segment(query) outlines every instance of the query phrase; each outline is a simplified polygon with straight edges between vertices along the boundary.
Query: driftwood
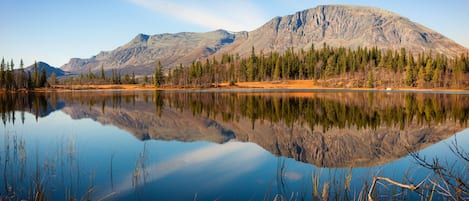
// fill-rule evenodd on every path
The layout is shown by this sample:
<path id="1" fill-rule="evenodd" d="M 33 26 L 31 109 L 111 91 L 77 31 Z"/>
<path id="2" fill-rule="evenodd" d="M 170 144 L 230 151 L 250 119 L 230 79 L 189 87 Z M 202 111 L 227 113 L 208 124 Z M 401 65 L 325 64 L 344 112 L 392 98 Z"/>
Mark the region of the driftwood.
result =
<path id="1" fill-rule="evenodd" d="M 373 180 L 372 184 L 368 193 L 368 200 L 370 201 L 374 201 L 372 197 L 373 191 L 378 180 L 381 180 L 389 182 L 391 184 L 414 191 L 418 190 L 420 185 L 423 183 L 424 182 L 422 182 L 416 186 L 415 186 L 412 184 L 404 184 L 397 182 L 385 177 L 374 177 Z"/>

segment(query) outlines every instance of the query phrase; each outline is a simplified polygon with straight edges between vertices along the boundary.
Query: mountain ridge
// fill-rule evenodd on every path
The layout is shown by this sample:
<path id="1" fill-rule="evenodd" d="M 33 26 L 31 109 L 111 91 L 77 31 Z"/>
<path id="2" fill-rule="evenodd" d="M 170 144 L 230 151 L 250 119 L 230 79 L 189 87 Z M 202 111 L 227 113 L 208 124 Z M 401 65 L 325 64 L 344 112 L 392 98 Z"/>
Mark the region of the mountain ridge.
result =
<path id="1" fill-rule="evenodd" d="M 42 69 L 45 68 L 46 74 L 48 76 L 49 76 L 53 73 L 57 74 L 55 75 L 57 76 L 61 76 L 68 75 L 71 73 L 62 70 L 61 68 L 54 67 L 45 62 L 41 61 L 37 62 L 37 69 L 38 73 L 41 72 Z M 24 72 L 29 72 L 32 74 L 34 70 L 34 64 L 33 64 L 23 69 L 26 71 Z"/>
<path id="2" fill-rule="evenodd" d="M 164 66 L 180 63 L 186 64 L 191 62 L 195 59 L 199 59 L 207 57 L 211 55 L 225 45 L 232 42 L 236 36 L 228 31 L 222 30 L 216 30 L 214 31 L 201 33 L 189 32 L 182 32 L 175 34 L 170 34 L 166 33 L 153 35 L 139 34 L 129 42 L 119 47 L 112 51 L 103 51 L 96 55 L 88 59 L 82 59 L 74 58 L 68 63 L 60 67 L 64 70 L 84 72 L 89 70 L 98 71 L 102 64 L 104 68 L 114 67 L 123 68 L 128 68 L 141 67 L 150 68 L 152 72 L 156 65 L 159 59 Z"/>
<path id="3" fill-rule="evenodd" d="M 297 12 L 294 14 L 281 17 L 276 17 L 257 29 L 249 33 L 248 37 L 242 39 L 246 41 L 237 40 L 232 46 L 236 46 L 236 48 L 227 47 L 228 51 L 240 53 L 248 54 L 253 46 L 259 51 L 269 52 L 270 51 L 278 51 L 282 52 L 289 48 L 293 47 L 299 49 L 311 48 L 311 45 L 319 46 L 325 43 L 334 47 L 343 46 L 347 48 L 350 47 L 354 49 L 358 47 L 372 47 L 376 46 L 381 50 L 389 48 L 395 50 L 405 47 L 408 50 L 415 53 L 426 52 L 431 50 L 435 53 L 442 53 L 451 56 L 456 56 L 460 53 L 469 51 L 467 49 L 442 35 L 430 29 L 392 12 L 378 8 L 359 6 L 324 5 L 318 7 Z"/>
<path id="4" fill-rule="evenodd" d="M 252 31 L 232 32 L 220 29 L 214 31 L 201 33 L 189 32 L 183 32 L 172 34 L 165 33 L 153 35 L 139 34 L 127 43 L 111 51 L 103 51 L 93 57 L 86 59 L 73 58 L 61 67 L 63 70 L 75 72 L 85 72 L 89 70 L 96 72 L 103 66 L 106 70 L 119 69 L 124 72 L 134 72 L 138 74 L 152 73 L 159 60 L 166 69 L 175 67 L 181 64 L 187 65 L 195 61 L 212 57 L 219 57 L 226 53 L 236 54 L 242 57 L 249 55 L 253 46 L 257 52 L 266 52 L 275 51 L 282 52 L 290 48 L 301 49 L 309 48 L 313 45 L 319 46 L 325 43 L 334 47 L 343 46 L 347 48 L 368 47 L 377 47 L 382 50 L 387 48 L 397 50 L 403 47 L 407 50 L 414 53 L 426 52 L 441 53 L 451 57 L 469 52 L 469 50 L 444 36 L 430 29 L 397 14 L 383 9 L 363 6 L 333 5 L 323 5 L 297 12 L 293 14 L 280 17 L 275 17 L 260 27 Z"/>

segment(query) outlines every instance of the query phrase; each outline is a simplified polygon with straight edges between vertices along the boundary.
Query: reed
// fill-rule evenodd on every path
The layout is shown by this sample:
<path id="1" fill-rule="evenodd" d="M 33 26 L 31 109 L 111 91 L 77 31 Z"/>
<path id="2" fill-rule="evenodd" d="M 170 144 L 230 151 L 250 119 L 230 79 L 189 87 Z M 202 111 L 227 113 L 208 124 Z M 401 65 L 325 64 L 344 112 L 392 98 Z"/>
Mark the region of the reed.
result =
<path id="1" fill-rule="evenodd" d="M 8 131 L 3 135 L 4 145 L 0 149 L 0 172 L 2 172 L 2 181 L 3 185 L 0 191 L 0 200 L 34 200 L 38 201 L 47 200 L 67 200 L 74 201 L 78 200 L 80 192 L 79 175 L 80 168 L 78 160 L 77 151 L 75 151 L 75 141 L 71 138 L 68 144 L 63 141 L 57 144 L 56 149 L 51 156 L 40 152 L 37 145 L 35 149 L 26 145 L 26 140 L 21 137 L 22 136 Z M 93 180 L 94 176 L 91 175 L 88 187 L 81 197 L 81 200 L 94 200 L 92 193 L 94 191 Z M 63 143 L 67 148 L 68 152 L 65 154 L 61 154 L 63 149 Z M 57 192 L 63 192 L 62 196 L 57 195 Z M 60 174 L 67 171 L 71 174 Z M 59 185 L 67 183 L 68 181 L 68 185 Z M 67 161 L 70 163 L 63 163 Z"/>

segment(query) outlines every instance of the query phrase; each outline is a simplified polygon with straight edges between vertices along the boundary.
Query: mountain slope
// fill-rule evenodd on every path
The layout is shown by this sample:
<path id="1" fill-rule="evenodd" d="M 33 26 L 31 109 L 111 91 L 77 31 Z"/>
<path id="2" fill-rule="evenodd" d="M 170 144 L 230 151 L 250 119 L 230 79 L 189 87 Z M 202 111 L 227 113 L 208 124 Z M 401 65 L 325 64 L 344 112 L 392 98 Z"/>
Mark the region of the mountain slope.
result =
<path id="1" fill-rule="evenodd" d="M 41 71 L 44 67 L 47 75 L 48 76 L 49 76 L 53 73 L 57 74 L 55 75 L 57 76 L 61 76 L 68 75 L 69 73 L 62 70 L 62 69 L 51 66 L 49 64 L 40 61 L 40 62 L 37 63 L 38 72 L 42 72 Z M 33 64 L 25 68 L 25 72 L 29 72 L 32 74 L 34 70 L 34 64 Z"/>
<path id="2" fill-rule="evenodd" d="M 381 49 L 399 49 L 403 47 L 415 53 L 424 51 L 427 52 L 431 50 L 435 53 L 441 53 L 450 56 L 455 56 L 468 50 L 455 42 L 432 30 L 391 12 L 377 8 L 354 6 L 328 5 L 306 10 L 287 16 L 274 18 L 261 27 L 251 32 L 244 37 L 240 37 L 232 44 L 226 47 L 223 51 L 241 53 L 242 56 L 248 54 L 253 46 L 259 51 L 269 52 L 272 51 L 278 51 L 282 52 L 291 47 L 298 48 L 310 48 L 313 43 L 317 47 L 322 47 L 323 42 L 333 46 L 341 46 L 353 48 L 362 47 L 371 47 L 376 46 Z"/>
<path id="3" fill-rule="evenodd" d="M 152 72 L 157 65 L 159 59 L 164 66 L 182 63 L 186 64 L 200 58 L 204 58 L 213 54 L 225 45 L 234 41 L 236 36 L 233 34 L 223 30 L 212 31 L 214 32 L 200 33 L 191 33 L 187 32 L 174 34 L 159 34 L 151 36 L 142 34 L 138 35 L 128 43 L 112 51 L 99 53 L 99 54 L 88 59 L 82 59 L 74 58 L 68 63 L 61 67 L 64 70 L 83 72 L 90 70 L 97 71 L 101 68 L 101 64 L 106 69 L 117 68 L 126 70 L 126 69 L 138 72 L 147 69 Z"/>
<path id="4" fill-rule="evenodd" d="M 117 68 L 125 72 L 134 72 L 138 74 L 147 74 L 153 72 L 159 59 L 165 68 L 172 68 L 180 64 L 188 64 L 196 60 L 213 56 L 219 57 L 224 53 L 238 54 L 242 56 L 248 55 L 253 47 L 259 52 L 277 51 L 282 52 L 291 47 L 302 49 L 310 48 L 313 44 L 317 47 L 321 47 L 323 43 L 333 46 L 342 46 L 351 48 L 376 46 L 381 49 L 389 48 L 397 50 L 403 47 L 414 53 L 425 52 L 441 53 L 451 57 L 469 52 L 469 50 L 440 34 L 432 30 L 391 12 L 376 8 L 356 6 L 334 5 L 326 5 L 298 12 L 292 15 L 274 18 L 256 30 L 249 32 L 232 33 L 222 30 L 204 33 L 190 33 L 160 34 L 151 36 L 140 34 L 128 43 L 114 50 L 100 53 L 88 59 L 72 59 L 61 69 L 74 72 L 98 71 L 102 65 L 106 70 Z"/>

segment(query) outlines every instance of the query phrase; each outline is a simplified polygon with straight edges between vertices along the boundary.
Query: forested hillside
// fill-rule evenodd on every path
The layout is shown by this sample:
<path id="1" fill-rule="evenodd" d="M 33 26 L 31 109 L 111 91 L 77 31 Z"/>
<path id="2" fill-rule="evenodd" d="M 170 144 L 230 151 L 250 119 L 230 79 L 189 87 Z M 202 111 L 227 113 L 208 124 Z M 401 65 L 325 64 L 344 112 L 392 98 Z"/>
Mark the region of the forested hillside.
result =
<path id="1" fill-rule="evenodd" d="M 253 81 L 308 80 L 313 80 L 328 85 L 327 80 L 335 80 L 340 79 L 345 80 L 344 87 L 386 87 L 390 86 L 403 87 L 423 87 L 427 88 L 438 87 L 460 88 L 469 86 L 468 76 L 469 72 L 469 64 L 468 55 L 463 54 L 455 58 L 449 58 L 444 55 L 428 53 L 419 53 L 415 57 L 413 52 L 408 52 L 403 48 L 398 51 L 381 51 L 376 48 L 359 48 L 355 50 L 343 47 L 335 48 L 324 44 L 320 49 L 313 46 L 308 50 L 295 51 L 291 48 L 282 54 L 275 52 L 257 54 L 253 46 L 250 57 L 244 58 L 230 54 L 224 54 L 220 61 L 214 58 L 195 62 L 188 66 L 181 65 L 177 68 L 169 72 L 167 77 L 163 80 L 159 68 L 155 71 L 155 76 L 159 82 L 164 81 L 165 86 L 180 87 L 211 87 L 223 82 L 229 82 L 234 85 L 236 82 Z"/>

